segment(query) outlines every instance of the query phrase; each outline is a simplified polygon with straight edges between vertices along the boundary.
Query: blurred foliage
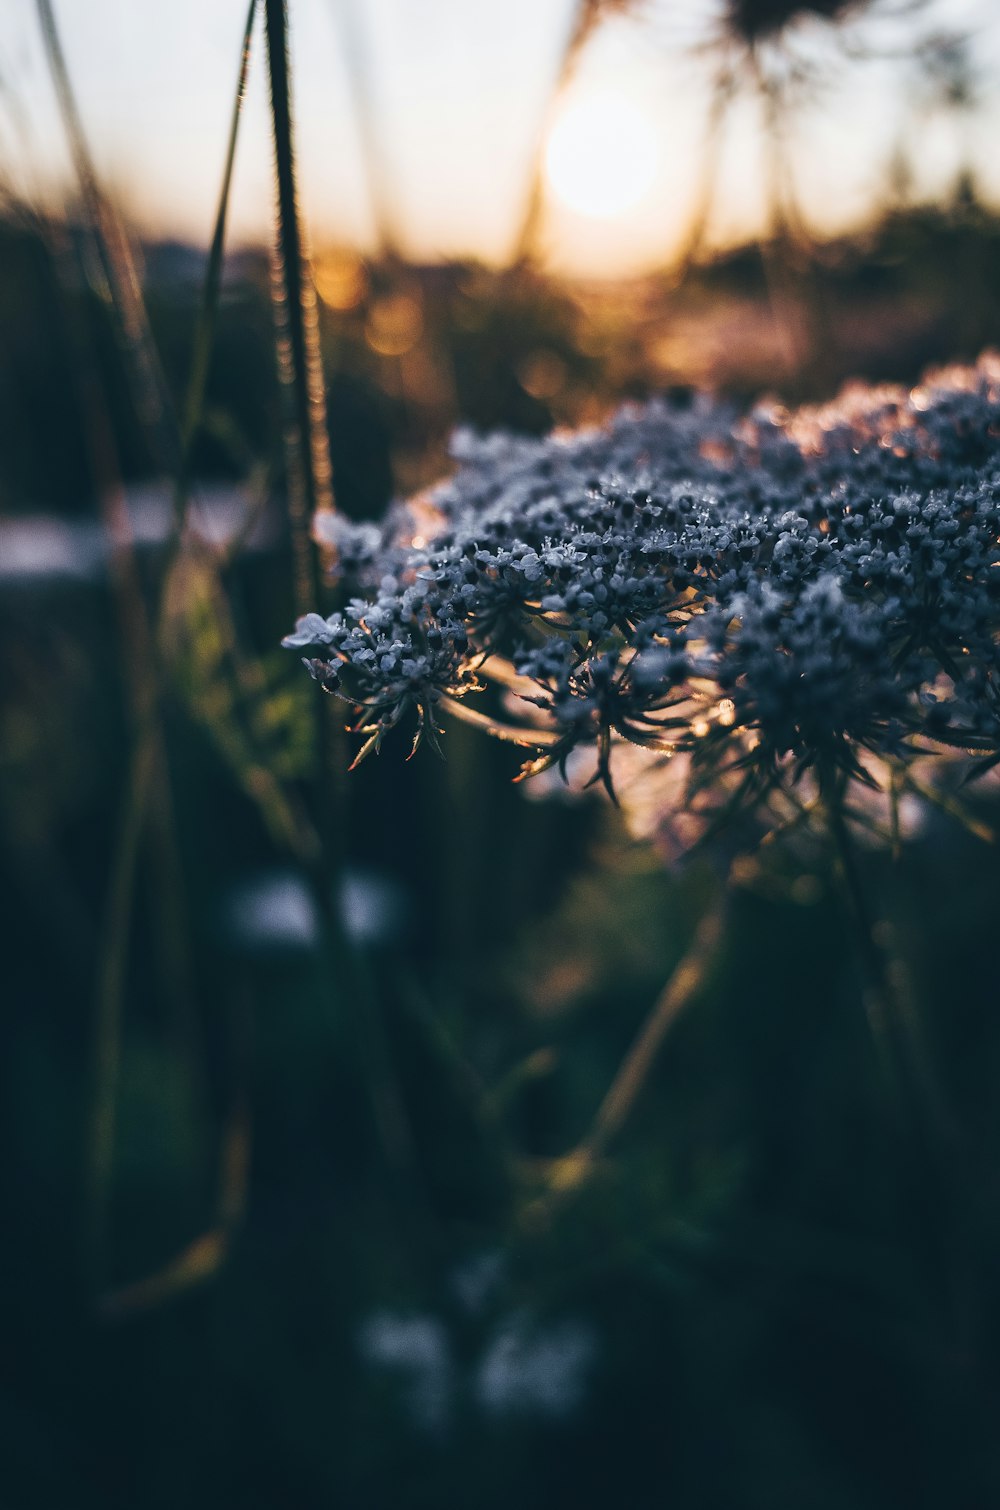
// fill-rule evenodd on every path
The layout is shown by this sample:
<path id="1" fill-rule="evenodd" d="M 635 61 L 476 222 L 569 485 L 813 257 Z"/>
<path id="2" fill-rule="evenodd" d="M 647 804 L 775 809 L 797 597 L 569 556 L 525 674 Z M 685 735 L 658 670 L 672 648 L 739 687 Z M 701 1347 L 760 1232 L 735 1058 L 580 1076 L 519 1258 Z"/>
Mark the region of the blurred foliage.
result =
<path id="1" fill-rule="evenodd" d="M 0 599 L 0 819 L 5 935 L 2 1077 L 0 1482 L 10 1507 L 411 1506 L 595 1505 L 841 1510 L 986 1506 L 1000 1491 L 996 1170 L 1000 1163 L 994 919 L 1000 898 L 994 852 L 945 818 L 933 819 L 897 862 L 865 855 L 864 877 L 901 948 L 949 1136 L 930 1156 L 896 1122 L 881 1085 L 846 915 L 827 859 L 782 855 L 741 873 L 725 941 L 698 996 L 675 1024 L 621 1136 L 579 1185 L 567 1165 L 718 885 L 707 864 L 669 875 L 631 840 L 606 802 L 529 801 L 510 784 L 519 756 L 456 726 L 443 762 L 382 757 L 343 779 L 341 750 L 317 783 L 313 690 L 273 648 L 292 616 L 267 260 L 246 253 L 229 262 L 194 471 L 258 496 L 266 531 L 251 550 L 146 542 L 131 561 L 162 655 L 154 773 L 132 886 L 109 1212 L 94 1294 L 82 1249 L 96 995 L 135 719 L 115 572 L 6 574 Z M 534 271 L 368 264 L 330 248 L 316 262 L 339 505 L 359 518 L 439 475 L 455 422 L 533 430 L 592 421 L 625 396 L 690 383 L 812 397 L 848 374 L 902 378 L 1000 339 L 999 222 L 968 194 L 948 212 L 899 208 L 859 239 L 816 249 L 771 248 L 787 272 L 773 306 L 758 247 L 692 269 L 682 284 L 556 285 Z M 0 496 L 7 519 L 43 508 L 81 524 L 97 520 L 80 365 L 94 363 L 129 487 L 154 475 L 104 303 L 49 227 L 9 219 L 0 230 Z M 147 307 L 169 383 L 178 399 L 188 370 L 202 260 L 187 248 L 145 249 Z M 318 874 L 310 836 L 330 823 L 342 880 Z"/>
<path id="2" fill-rule="evenodd" d="M 1000 337 L 1000 296 L 995 271 L 1000 241 L 1000 218 L 981 205 L 967 180 L 948 209 L 899 207 L 857 236 L 807 249 L 791 241 L 735 250 L 690 268 L 680 285 L 663 276 L 620 282 L 554 282 L 525 264 L 501 272 L 473 265 L 407 266 L 392 258 L 369 266 L 344 249 L 328 249 L 316 257 L 337 505 L 354 517 L 377 517 L 394 491 L 408 493 L 435 479 L 447 465 L 446 440 L 455 424 L 543 433 L 554 424 L 593 423 L 624 397 L 695 383 L 749 397 L 765 389 L 791 402 L 828 394 L 844 377 L 915 379 L 930 362 L 972 358 Z M 0 225 L 0 282 L 5 340 L 0 356 L 0 500 L 7 511 L 47 508 L 77 516 L 92 511 L 96 486 L 88 460 L 81 339 L 105 397 L 126 481 L 157 472 L 116 353 L 111 316 L 99 293 L 79 273 L 72 237 L 10 217 Z M 268 262 L 247 251 L 229 259 L 192 470 L 204 480 L 238 480 L 263 461 L 281 475 Z M 145 251 L 147 308 L 165 373 L 179 405 L 190 366 L 203 257 L 191 248 L 165 242 Z"/>

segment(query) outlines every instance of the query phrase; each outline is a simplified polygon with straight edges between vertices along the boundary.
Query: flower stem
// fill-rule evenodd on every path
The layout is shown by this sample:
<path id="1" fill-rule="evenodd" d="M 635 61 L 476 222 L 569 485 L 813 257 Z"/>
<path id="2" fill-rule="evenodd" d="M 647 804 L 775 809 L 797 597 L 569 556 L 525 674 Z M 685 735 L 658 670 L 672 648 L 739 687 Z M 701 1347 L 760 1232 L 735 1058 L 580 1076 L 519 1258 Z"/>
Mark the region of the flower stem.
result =
<path id="1" fill-rule="evenodd" d="M 597 1111 L 586 1135 L 569 1154 L 555 1162 L 548 1193 L 538 1205 L 545 1215 L 581 1189 L 631 1113 L 647 1081 L 658 1054 L 671 1027 L 687 1006 L 699 995 L 718 956 L 727 918 L 728 878 L 709 903 L 696 928 L 690 943 L 675 967 L 625 1055 Z"/>
<path id="2" fill-rule="evenodd" d="M 922 1033 L 905 984 L 900 963 L 890 956 L 881 938 L 885 928 L 875 922 L 862 880 L 856 850 L 846 822 L 842 794 L 826 802 L 827 820 L 850 913 L 853 919 L 865 983 L 866 1015 L 899 1130 L 940 1173 L 951 1163 L 950 1151 L 955 1141 L 955 1131 L 944 1103 L 922 1039 Z"/>
<path id="3" fill-rule="evenodd" d="M 621 1064 L 598 1110 L 590 1130 L 578 1149 L 578 1154 L 593 1162 L 600 1156 L 627 1120 L 645 1084 L 667 1032 L 682 1011 L 701 989 L 718 953 L 724 929 L 725 915 L 724 897 L 718 897 L 711 903 L 699 922 L 689 946 L 667 981 Z"/>
<path id="4" fill-rule="evenodd" d="M 495 720 L 467 706 L 460 699 L 444 694 L 439 699 L 440 707 L 452 716 L 477 728 L 497 739 L 524 747 L 545 747 L 558 744 L 562 736 L 552 729 L 528 726 L 518 727 Z"/>

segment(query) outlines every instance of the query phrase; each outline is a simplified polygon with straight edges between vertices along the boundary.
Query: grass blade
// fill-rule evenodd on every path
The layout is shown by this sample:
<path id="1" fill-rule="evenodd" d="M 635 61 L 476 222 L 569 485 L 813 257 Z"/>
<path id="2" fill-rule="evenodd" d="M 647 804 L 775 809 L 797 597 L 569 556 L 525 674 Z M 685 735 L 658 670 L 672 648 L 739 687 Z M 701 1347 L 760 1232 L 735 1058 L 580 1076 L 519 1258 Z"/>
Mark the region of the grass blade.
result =
<path id="1" fill-rule="evenodd" d="M 319 599 L 318 564 L 309 533 L 314 514 L 333 509 L 332 477 L 320 354 L 316 299 L 302 231 L 297 197 L 288 44 L 287 0 L 264 0 L 276 176 L 277 226 L 273 284 L 280 373 L 286 406 L 285 437 L 288 472 L 288 496 L 295 561 L 296 608 L 300 614 L 315 608 Z"/>
<path id="2" fill-rule="evenodd" d="M 119 325 L 138 413 L 153 444 L 156 463 L 167 473 L 176 475 L 180 469 L 180 447 L 169 392 L 150 329 L 137 268 L 122 223 L 101 189 L 66 63 L 51 0 L 35 0 L 45 52 L 80 189 L 87 226 Z"/>
<path id="3" fill-rule="evenodd" d="M 192 364 L 186 394 L 181 431 L 182 469 L 177 481 L 175 506 L 178 522 L 182 522 L 189 484 L 192 447 L 201 421 L 210 360 L 214 342 L 215 326 L 221 283 L 225 237 L 238 134 L 248 76 L 253 28 L 257 11 L 257 0 L 250 0 L 243 35 L 236 93 L 232 111 L 223 177 L 194 336 Z"/>

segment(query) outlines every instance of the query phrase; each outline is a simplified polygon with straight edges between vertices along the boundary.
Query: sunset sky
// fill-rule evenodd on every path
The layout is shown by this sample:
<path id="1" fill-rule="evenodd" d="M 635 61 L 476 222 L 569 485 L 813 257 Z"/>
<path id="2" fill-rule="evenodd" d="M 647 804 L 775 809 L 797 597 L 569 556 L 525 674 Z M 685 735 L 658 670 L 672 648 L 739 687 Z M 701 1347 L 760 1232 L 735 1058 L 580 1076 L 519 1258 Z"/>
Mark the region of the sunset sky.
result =
<path id="1" fill-rule="evenodd" d="M 682 240 L 697 191 L 708 90 L 704 43 L 719 0 L 657 1 L 635 18 L 608 23 L 588 46 L 565 99 L 546 110 L 573 12 L 572 0 L 294 0 L 291 7 L 303 202 L 314 239 L 372 245 L 373 215 L 358 122 L 358 79 L 367 79 L 393 232 L 404 250 L 418 259 L 471 254 L 493 261 L 508 257 L 522 213 L 535 144 L 550 133 L 543 242 L 554 265 L 577 272 L 632 273 L 666 261 Z M 54 0 L 87 131 L 105 183 L 119 194 L 142 232 L 206 242 L 211 230 L 247 0 L 142 0 Z M 1000 7 L 988 0 L 930 0 L 920 26 L 927 34 L 973 22 L 981 100 L 965 118 L 936 109 L 900 64 L 882 59 L 838 63 L 831 73 L 819 32 L 802 32 L 830 79 L 821 96 L 795 119 L 797 190 L 808 219 L 820 231 L 834 231 L 861 220 L 885 194 L 887 162 L 904 145 L 918 199 L 946 193 L 963 162 L 974 168 L 982 193 L 1000 202 Z M 70 180 L 66 151 L 41 50 L 33 0 L 5 0 L 0 27 L 0 145 L 6 178 L 29 197 L 59 193 Z M 764 204 L 760 130 L 750 100 L 733 107 L 722 156 L 712 238 L 729 241 L 759 227 Z M 232 224 L 233 241 L 266 238 L 270 216 L 271 168 L 262 49 L 258 35 L 237 169 Z"/>

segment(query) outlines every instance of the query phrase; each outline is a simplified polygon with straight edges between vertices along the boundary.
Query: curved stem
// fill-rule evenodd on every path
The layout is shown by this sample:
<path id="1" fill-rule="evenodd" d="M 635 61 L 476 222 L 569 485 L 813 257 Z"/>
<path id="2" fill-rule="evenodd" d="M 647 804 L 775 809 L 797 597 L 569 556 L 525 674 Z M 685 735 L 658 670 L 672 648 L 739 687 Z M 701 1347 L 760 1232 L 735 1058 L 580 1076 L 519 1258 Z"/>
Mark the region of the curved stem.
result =
<path id="1" fill-rule="evenodd" d="M 540 122 L 532 157 L 528 195 L 521 223 L 515 240 L 513 262 L 515 266 L 530 262 L 537 251 L 537 243 L 543 217 L 545 198 L 544 169 L 544 149 L 547 132 L 558 103 L 572 78 L 581 54 L 601 21 L 604 8 L 600 0 L 577 0 L 555 79 Z"/>
<path id="2" fill-rule="evenodd" d="M 250 0 L 244 30 L 223 175 L 212 238 L 195 330 L 192 362 L 184 404 L 181 432 L 181 471 L 175 484 L 175 509 L 178 521 L 182 524 L 189 485 L 193 443 L 201 423 L 210 362 L 214 343 L 215 323 L 221 287 L 225 239 L 238 135 L 249 69 L 252 36 L 258 0 Z"/>
<path id="3" fill-rule="evenodd" d="M 728 876 L 703 913 L 687 949 L 679 960 L 621 1062 L 585 1136 L 570 1153 L 556 1161 L 548 1193 L 539 1204 L 544 1214 L 579 1191 L 589 1178 L 595 1166 L 625 1124 L 645 1086 L 667 1034 L 680 1015 L 701 992 L 718 956 L 726 924 L 729 883 Z"/>
<path id="4" fill-rule="evenodd" d="M 589 1163 L 594 1162 L 622 1128 L 643 1088 L 668 1030 L 683 1010 L 701 989 L 718 953 L 724 929 L 725 910 L 723 897 L 714 900 L 700 921 L 688 948 L 676 966 L 623 1060 L 597 1112 L 590 1130 L 578 1147 L 577 1154 Z"/>
<path id="5" fill-rule="evenodd" d="M 179 446 L 177 426 L 164 374 L 150 329 L 136 263 L 122 221 L 101 188 L 68 69 L 51 0 L 35 0 L 45 52 L 82 199 L 86 233 L 93 248 L 104 284 L 103 292 L 117 319 L 137 411 L 147 432 L 157 464 L 168 472 L 178 472 Z"/>
<path id="6" fill-rule="evenodd" d="M 502 741 L 529 748 L 551 747 L 561 742 L 563 737 L 557 731 L 541 728 L 511 726 L 497 721 L 469 707 L 460 699 L 442 695 L 438 701 L 442 709 L 461 721 L 465 722 Z"/>

